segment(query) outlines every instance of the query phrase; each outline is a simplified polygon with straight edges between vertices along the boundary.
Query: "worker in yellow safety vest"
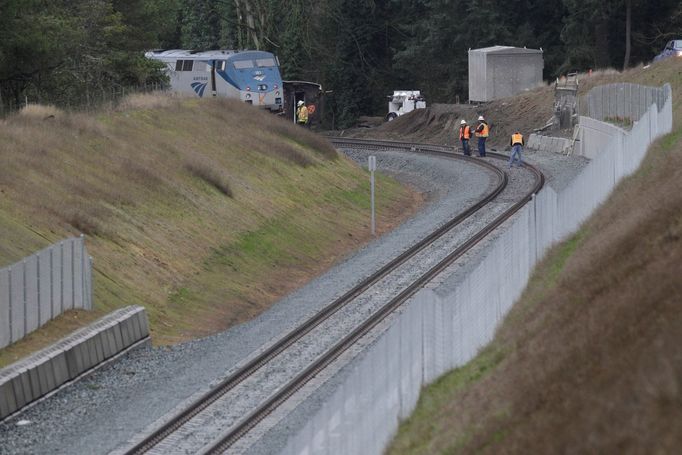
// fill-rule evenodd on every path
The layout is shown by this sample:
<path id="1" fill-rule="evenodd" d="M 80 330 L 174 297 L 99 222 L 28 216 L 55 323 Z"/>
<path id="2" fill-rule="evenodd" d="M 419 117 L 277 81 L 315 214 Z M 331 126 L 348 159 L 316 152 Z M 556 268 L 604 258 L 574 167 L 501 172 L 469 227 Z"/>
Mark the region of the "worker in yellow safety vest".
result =
<path id="1" fill-rule="evenodd" d="M 469 141 L 471 137 L 471 129 L 467 123 L 466 120 L 462 119 L 459 130 L 459 138 L 462 144 L 462 149 L 465 156 L 471 156 L 469 144 Z"/>
<path id="2" fill-rule="evenodd" d="M 308 110 L 303 100 L 298 100 L 297 119 L 297 123 L 302 126 L 309 127 L 309 121 Z"/>
<path id="3" fill-rule="evenodd" d="M 475 132 L 478 139 L 478 152 L 480 157 L 486 157 L 485 143 L 489 135 L 489 126 L 482 115 L 478 117 L 479 124 L 476 129 Z"/>
<path id="4" fill-rule="evenodd" d="M 510 170 L 515 160 L 518 159 L 518 166 L 521 167 L 523 163 L 521 155 L 522 149 L 525 144 L 523 135 L 517 130 L 513 135 L 512 133 L 510 144 L 512 148 L 510 156 L 509 165 Z"/>

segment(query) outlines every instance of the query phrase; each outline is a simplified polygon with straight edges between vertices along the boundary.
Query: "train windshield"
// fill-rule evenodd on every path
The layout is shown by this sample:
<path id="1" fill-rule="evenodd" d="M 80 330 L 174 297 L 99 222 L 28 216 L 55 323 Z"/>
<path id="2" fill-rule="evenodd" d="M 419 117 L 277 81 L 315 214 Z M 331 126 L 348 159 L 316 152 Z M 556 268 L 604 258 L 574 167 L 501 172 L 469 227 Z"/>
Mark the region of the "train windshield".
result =
<path id="1" fill-rule="evenodd" d="M 273 67 L 277 66 L 275 62 L 274 58 L 265 58 L 261 59 L 257 59 L 255 64 L 259 67 Z"/>
<path id="2" fill-rule="evenodd" d="M 241 61 L 234 61 L 234 67 L 237 69 L 244 69 L 253 68 L 254 66 L 253 61 L 249 60 L 243 60 Z"/>

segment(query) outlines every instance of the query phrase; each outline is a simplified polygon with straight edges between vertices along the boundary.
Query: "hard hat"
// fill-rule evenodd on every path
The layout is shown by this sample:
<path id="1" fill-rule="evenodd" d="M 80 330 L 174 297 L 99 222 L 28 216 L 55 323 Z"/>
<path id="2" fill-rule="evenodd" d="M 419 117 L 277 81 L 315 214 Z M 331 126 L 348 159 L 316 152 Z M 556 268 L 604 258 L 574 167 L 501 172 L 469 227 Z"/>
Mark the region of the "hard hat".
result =
<path id="1" fill-rule="evenodd" d="M 466 120 L 462 119 L 461 122 L 461 124 L 466 124 L 467 123 Z"/>
<path id="2" fill-rule="evenodd" d="M 484 117 L 482 115 L 478 117 L 478 121 L 484 121 Z"/>
<path id="3" fill-rule="evenodd" d="M 300 106 L 304 104 L 304 101 L 300 100 L 299 100 L 297 105 Z"/>

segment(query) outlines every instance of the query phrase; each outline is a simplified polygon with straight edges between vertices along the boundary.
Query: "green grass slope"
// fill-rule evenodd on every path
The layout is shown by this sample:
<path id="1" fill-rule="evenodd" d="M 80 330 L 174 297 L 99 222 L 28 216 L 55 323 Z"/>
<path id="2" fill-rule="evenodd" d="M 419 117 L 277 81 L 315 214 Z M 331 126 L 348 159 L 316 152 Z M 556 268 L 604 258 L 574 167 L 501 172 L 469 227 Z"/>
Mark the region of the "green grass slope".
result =
<path id="1" fill-rule="evenodd" d="M 612 196 L 572 238 L 554 248 L 537 268 L 529 285 L 500 328 L 493 342 L 468 364 L 439 379 L 423 392 L 414 415 L 402 424 L 388 454 L 516 453 L 521 454 L 571 453 L 678 453 L 682 440 L 682 224 L 682 62 L 678 59 L 620 74 L 602 74 L 583 81 L 583 89 L 611 81 L 628 81 L 657 86 L 670 81 L 673 87 L 674 131 L 653 145 L 639 171 L 621 183 Z"/>
<path id="2" fill-rule="evenodd" d="M 148 95 L 133 97 L 123 108 L 93 116 L 66 113 L 36 105 L 0 123 L 0 265 L 6 265 L 69 235 L 86 234 L 86 245 L 94 260 L 95 313 L 72 312 L 16 345 L 0 352 L 0 364 L 10 361 L 45 342 L 108 311 L 124 305 L 139 304 L 148 308 L 154 342 L 171 343 L 216 332 L 259 314 L 273 302 L 328 267 L 331 263 L 369 239 L 369 176 L 318 136 L 267 113 L 230 100 L 190 100 Z M 379 176 L 377 198 L 378 230 L 386 230 L 411 213 L 419 203 L 419 196 L 390 178 Z"/>

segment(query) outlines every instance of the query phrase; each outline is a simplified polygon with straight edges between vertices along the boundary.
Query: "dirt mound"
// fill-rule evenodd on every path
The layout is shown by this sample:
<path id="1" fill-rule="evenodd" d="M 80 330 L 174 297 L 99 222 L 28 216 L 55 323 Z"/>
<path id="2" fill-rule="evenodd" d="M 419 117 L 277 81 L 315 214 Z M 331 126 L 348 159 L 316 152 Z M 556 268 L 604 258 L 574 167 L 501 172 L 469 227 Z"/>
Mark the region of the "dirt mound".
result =
<path id="1" fill-rule="evenodd" d="M 474 126 L 479 115 L 483 115 L 489 123 L 491 129 L 488 147 L 505 148 L 512 133 L 518 130 L 528 136 L 532 131 L 545 125 L 553 113 L 554 94 L 552 86 L 544 86 L 511 98 L 502 99 L 483 104 L 434 104 L 424 109 L 416 110 L 377 127 L 348 130 L 345 135 L 353 137 L 412 141 L 450 145 L 458 144 L 458 130 L 461 120 L 465 119 L 470 125 Z"/>

